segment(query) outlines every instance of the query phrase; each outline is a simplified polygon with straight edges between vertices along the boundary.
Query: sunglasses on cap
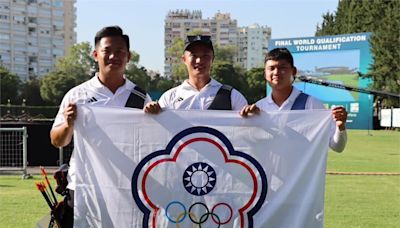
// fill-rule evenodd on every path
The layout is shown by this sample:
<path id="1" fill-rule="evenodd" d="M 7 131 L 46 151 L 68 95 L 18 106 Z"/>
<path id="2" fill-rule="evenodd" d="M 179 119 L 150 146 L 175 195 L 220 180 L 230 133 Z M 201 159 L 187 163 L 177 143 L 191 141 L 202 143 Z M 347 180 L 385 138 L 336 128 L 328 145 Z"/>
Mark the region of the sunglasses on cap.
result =
<path id="1" fill-rule="evenodd" d="M 189 43 L 197 41 L 202 41 L 204 42 L 211 41 L 211 36 L 205 35 L 198 35 L 194 36 L 190 35 L 191 36 L 187 36 L 187 41 L 185 42 L 189 42 Z"/>

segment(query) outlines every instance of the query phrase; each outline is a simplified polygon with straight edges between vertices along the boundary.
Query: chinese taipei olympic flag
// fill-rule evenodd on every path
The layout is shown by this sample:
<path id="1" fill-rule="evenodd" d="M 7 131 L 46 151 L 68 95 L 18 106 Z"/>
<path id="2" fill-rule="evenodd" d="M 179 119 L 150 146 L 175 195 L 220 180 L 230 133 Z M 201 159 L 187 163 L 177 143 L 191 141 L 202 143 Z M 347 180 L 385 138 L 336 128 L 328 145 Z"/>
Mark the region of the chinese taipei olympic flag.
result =
<path id="1" fill-rule="evenodd" d="M 78 118 L 75 123 L 74 137 L 77 184 L 75 194 L 75 203 L 74 226 L 79 227 L 271 227 L 323 227 L 324 190 L 326 163 L 329 138 L 335 126 L 328 110 L 276 112 L 263 113 L 249 118 L 241 118 L 237 112 L 227 111 L 164 111 L 158 115 L 144 114 L 142 110 L 123 108 L 111 108 L 82 105 L 78 107 Z"/>

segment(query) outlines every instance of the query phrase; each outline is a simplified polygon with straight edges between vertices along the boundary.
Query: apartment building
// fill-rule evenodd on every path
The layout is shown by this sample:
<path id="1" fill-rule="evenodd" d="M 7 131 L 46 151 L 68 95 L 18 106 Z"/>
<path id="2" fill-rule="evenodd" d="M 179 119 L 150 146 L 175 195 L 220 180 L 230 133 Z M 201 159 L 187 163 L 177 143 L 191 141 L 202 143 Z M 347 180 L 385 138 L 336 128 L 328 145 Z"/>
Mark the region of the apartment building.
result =
<path id="1" fill-rule="evenodd" d="M 231 45 L 237 47 L 237 54 L 232 58 L 246 70 L 256 67 L 261 67 L 263 64 L 265 54 L 268 49 L 268 42 L 271 37 L 271 28 L 266 26 L 260 26 L 257 24 L 242 27 L 238 27 L 237 20 L 231 18 L 230 14 L 217 12 L 212 18 L 203 19 L 201 10 L 188 11 L 190 10 L 174 10 L 169 11 L 165 19 L 165 47 L 164 45 L 165 60 L 164 75 L 168 77 L 171 76 L 172 68 L 172 64 L 177 61 L 168 53 L 168 49 L 173 45 L 173 41 L 177 38 L 185 39 L 186 34 L 199 31 L 204 35 L 210 35 L 214 44 L 220 47 Z"/>
<path id="2" fill-rule="evenodd" d="M 56 62 L 57 58 L 62 57 L 67 53 L 69 49 L 76 41 L 76 33 L 74 30 L 76 26 L 76 9 L 74 5 L 77 0 L 0 0 L 0 64 L 4 66 L 17 75 L 23 80 L 27 80 L 31 76 L 42 76 L 51 71 Z"/>
<path id="3" fill-rule="evenodd" d="M 238 62 L 244 69 L 248 70 L 252 68 L 258 67 L 262 67 L 264 63 L 264 57 L 268 49 L 268 43 L 271 38 L 271 28 L 266 26 L 259 26 L 257 23 L 252 25 L 238 28 Z"/>
<path id="4" fill-rule="evenodd" d="M 202 19 L 202 13 L 200 10 L 188 11 L 190 10 L 174 10 L 168 12 L 165 21 L 164 42 L 165 46 L 164 52 L 165 60 L 164 75 L 170 78 L 172 70 L 172 63 L 177 61 L 168 53 L 168 49 L 172 46 L 174 39 L 180 38 L 184 40 L 187 34 L 196 31 L 202 31 L 202 35 L 210 35 L 212 38 L 213 44 L 222 47 L 229 45 L 237 45 L 237 21 L 231 18 L 229 13 L 222 13 L 218 12 L 211 18 Z"/>

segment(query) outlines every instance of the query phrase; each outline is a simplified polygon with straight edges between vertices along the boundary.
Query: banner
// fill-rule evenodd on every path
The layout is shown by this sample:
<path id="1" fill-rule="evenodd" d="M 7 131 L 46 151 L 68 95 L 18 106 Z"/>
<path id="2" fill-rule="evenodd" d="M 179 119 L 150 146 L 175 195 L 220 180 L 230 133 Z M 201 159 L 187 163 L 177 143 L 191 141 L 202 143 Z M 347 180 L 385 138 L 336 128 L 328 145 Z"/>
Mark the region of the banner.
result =
<path id="1" fill-rule="evenodd" d="M 279 39 L 271 39 L 269 43 L 269 51 L 274 48 L 285 47 L 293 54 L 294 64 L 297 69 L 297 75 L 312 77 L 318 80 L 327 81 L 337 84 L 349 86 L 357 88 L 368 88 L 372 82 L 371 78 L 363 77 L 368 72 L 373 60 L 371 53 L 370 38 L 372 33 L 364 33 L 342 34 L 331 36 L 303 37 Z M 329 109 L 333 106 L 341 106 L 345 107 L 348 113 L 347 123 L 346 127 L 350 129 L 371 129 L 373 116 L 373 103 L 374 99 L 373 95 L 356 92 L 332 87 L 297 81 L 293 85 L 298 89 L 321 100 Z M 271 92 L 271 88 L 267 88 L 267 95 Z"/>
<path id="2" fill-rule="evenodd" d="M 149 115 L 134 109 L 87 106 L 79 106 L 74 135 L 77 176 L 74 223 L 74 227 L 288 227 L 323 227 L 324 192 L 326 163 L 329 138 L 334 127 L 330 112 L 325 110 L 277 112 L 264 113 L 248 118 L 241 118 L 237 112 L 229 111 L 164 111 L 158 115 Z"/>

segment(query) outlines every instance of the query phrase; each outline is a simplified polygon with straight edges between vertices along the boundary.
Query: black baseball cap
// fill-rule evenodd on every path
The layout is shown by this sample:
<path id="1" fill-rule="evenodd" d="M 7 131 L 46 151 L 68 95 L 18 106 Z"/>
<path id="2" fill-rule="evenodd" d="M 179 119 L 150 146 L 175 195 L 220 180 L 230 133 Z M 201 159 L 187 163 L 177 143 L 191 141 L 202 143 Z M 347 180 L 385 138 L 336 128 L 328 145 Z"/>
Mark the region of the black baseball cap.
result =
<path id="1" fill-rule="evenodd" d="M 195 36 L 187 36 L 185 41 L 184 50 L 185 51 L 189 49 L 193 44 L 198 43 L 202 43 L 208 46 L 212 51 L 214 54 L 214 50 L 213 45 L 211 40 L 211 36 L 205 35 L 197 35 Z"/>

